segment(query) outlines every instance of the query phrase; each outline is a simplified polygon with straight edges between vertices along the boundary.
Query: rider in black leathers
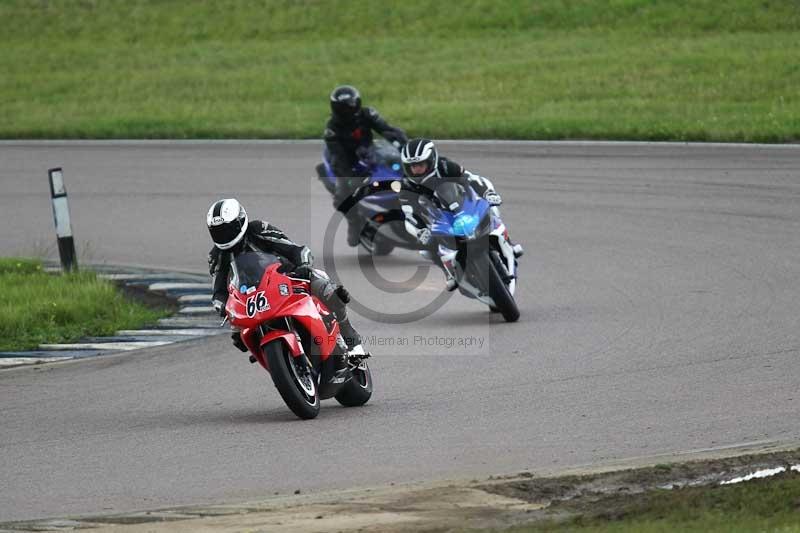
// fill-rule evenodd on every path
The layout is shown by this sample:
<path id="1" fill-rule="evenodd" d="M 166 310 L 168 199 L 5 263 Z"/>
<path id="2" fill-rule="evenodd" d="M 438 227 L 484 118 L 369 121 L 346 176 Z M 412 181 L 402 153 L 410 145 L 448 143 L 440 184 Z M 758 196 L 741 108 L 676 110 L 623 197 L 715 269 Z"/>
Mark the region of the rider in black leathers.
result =
<path id="1" fill-rule="evenodd" d="M 311 293 L 320 299 L 335 315 L 350 356 L 364 355 L 361 339 L 347 317 L 346 304 L 351 297 L 344 287 L 335 285 L 323 271 L 312 267 L 313 257 L 309 248 L 292 242 L 283 231 L 265 221 L 255 220 L 249 221 L 245 210 L 236 199 L 223 199 L 214 203 L 208 211 L 207 224 L 215 245 L 208 254 L 209 270 L 213 278 L 213 290 L 212 305 L 223 317 L 228 294 L 227 287 L 231 258 L 237 254 L 248 251 L 259 251 L 268 252 L 284 259 L 284 269 L 296 277 L 309 279 Z M 238 332 L 234 332 L 232 338 L 235 346 L 243 351 L 247 351 Z"/>
<path id="2" fill-rule="evenodd" d="M 455 182 L 466 188 L 471 188 L 494 208 L 502 204 L 502 199 L 488 179 L 467 170 L 460 164 L 440 156 L 433 142 L 427 139 L 416 138 L 409 141 L 402 149 L 401 158 L 403 164 L 404 176 L 398 196 L 404 216 L 407 231 L 416 237 L 422 246 L 427 247 L 427 254 L 445 273 L 448 291 L 457 288 L 457 282 L 453 274 L 442 263 L 438 253 L 438 247 L 421 213 L 421 198 L 431 200 L 438 185 L 444 182 Z M 522 255 L 524 249 L 519 245 L 513 245 L 515 254 Z"/>
<path id="3" fill-rule="evenodd" d="M 374 130 L 399 147 L 406 142 L 407 138 L 403 130 L 389 125 L 374 108 L 361 106 L 361 96 L 357 89 L 351 86 L 345 85 L 334 89 L 330 96 L 331 116 L 326 125 L 324 137 L 328 158 L 334 174 L 337 178 L 334 196 L 334 207 L 345 215 L 348 221 L 348 244 L 355 247 L 358 243 L 359 230 L 356 213 L 352 208 L 356 201 L 352 195 L 366 176 L 353 176 L 355 166 L 362 154 L 371 149 Z"/>

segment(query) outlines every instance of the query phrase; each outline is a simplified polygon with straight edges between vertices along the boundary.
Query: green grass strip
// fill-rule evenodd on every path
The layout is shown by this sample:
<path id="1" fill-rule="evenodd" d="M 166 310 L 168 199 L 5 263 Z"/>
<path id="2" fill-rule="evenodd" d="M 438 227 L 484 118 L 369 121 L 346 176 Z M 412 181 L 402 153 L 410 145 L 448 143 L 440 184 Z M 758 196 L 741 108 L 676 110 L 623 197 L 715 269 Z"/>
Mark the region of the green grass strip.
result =
<path id="1" fill-rule="evenodd" d="M 366 101 L 412 134 L 438 138 L 617 139 L 786 142 L 800 140 L 800 3 L 796 0 L 606 0 L 461 0 L 452 3 L 435 0 L 328 1 L 308 0 L 83 0 L 79 1 L 7 0 L 0 2 L 0 73 L 0 138 L 319 138 L 328 113 L 327 95 L 335 84 L 353 83 L 361 88 Z"/>
<path id="2" fill-rule="evenodd" d="M 93 272 L 85 271 L 64 275 L 55 275 L 43 272 L 40 262 L 26 259 L 0 258 L 0 351 L 10 351 L 34 349 L 41 343 L 70 342 L 85 336 L 98 336 L 111 335 L 120 329 L 136 329 L 156 321 L 168 313 L 150 309 L 125 298 L 112 283 L 98 278 Z"/>
<path id="3" fill-rule="evenodd" d="M 640 495 L 627 494 L 600 498 L 598 502 L 592 504 L 593 508 L 605 507 L 605 511 L 594 511 L 567 521 L 556 521 L 509 529 L 507 533 L 533 533 L 543 531 L 615 532 L 648 533 L 681 531 L 701 533 L 710 532 L 746 532 L 765 531 L 800 532 L 800 474 L 789 473 L 771 478 L 750 481 L 726 486 L 694 487 L 670 490 L 656 490 Z"/>

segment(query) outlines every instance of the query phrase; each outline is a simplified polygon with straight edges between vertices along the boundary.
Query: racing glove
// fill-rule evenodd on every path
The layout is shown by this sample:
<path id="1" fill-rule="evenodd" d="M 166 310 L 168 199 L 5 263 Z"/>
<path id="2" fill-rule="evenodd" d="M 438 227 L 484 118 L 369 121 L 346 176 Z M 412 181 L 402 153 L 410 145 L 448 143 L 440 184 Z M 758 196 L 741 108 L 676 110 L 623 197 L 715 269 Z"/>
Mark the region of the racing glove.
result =
<path id="1" fill-rule="evenodd" d="M 350 295 L 348 291 L 346 290 L 344 286 L 340 285 L 338 285 L 335 291 L 337 295 L 342 302 L 346 304 L 350 302 Z"/>
<path id="2" fill-rule="evenodd" d="M 498 206 L 502 204 L 502 200 L 499 194 L 492 190 L 489 190 L 484 193 L 484 197 L 488 203 L 492 206 Z"/>
<path id="3" fill-rule="evenodd" d="M 212 305 L 216 313 L 221 317 L 225 317 L 226 315 L 225 307 L 225 303 L 220 300 L 216 299 L 215 299 L 213 300 L 212 301 Z"/>
<path id="4" fill-rule="evenodd" d="M 431 234 L 430 229 L 424 228 L 417 233 L 417 239 L 423 246 L 427 246 L 429 243 L 431 238 Z"/>
<path id="5" fill-rule="evenodd" d="M 297 277 L 305 279 L 310 279 L 312 267 L 307 264 L 301 264 L 296 267 L 293 274 Z"/>
<path id="6" fill-rule="evenodd" d="M 399 130 L 395 131 L 386 131 L 382 133 L 382 136 L 389 142 L 398 149 L 404 145 L 407 141 L 407 137 L 404 132 Z"/>

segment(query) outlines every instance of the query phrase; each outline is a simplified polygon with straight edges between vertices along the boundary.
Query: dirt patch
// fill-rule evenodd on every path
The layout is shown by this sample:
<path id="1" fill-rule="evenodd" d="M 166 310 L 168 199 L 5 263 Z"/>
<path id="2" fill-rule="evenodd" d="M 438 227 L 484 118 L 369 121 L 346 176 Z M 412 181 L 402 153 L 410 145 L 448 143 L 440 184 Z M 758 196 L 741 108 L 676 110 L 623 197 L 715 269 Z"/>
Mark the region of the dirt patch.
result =
<path id="1" fill-rule="evenodd" d="M 127 284 L 123 282 L 114 282 L 117 288 L 129 299 L 138 302 L 147 307 L 156 310 L 167 310 L 172 314 L 176 313 L 180 306 L 179 305 L 177 299 L 168 297 L 164 292 L 149 291 L 147 285 L 141 285 Z"/>
<path id="2" fill-rule="evenodd" d="M 565 517 L 584 515 L 616 520 L 625 514 L 625 510 L 638 495 L 645 495 L 659 489 L 663 490 L 714 485 L 758 471 L 782 467 L 788 471 L 792 466 L 800 464 L 800 450 L 739 456 L 681 463 L 663 463 L 652 466 L 597 474 L 534 478 L 528 474 L 521 475 L 530 479 L 497 480 L 475 487 L 487 492 L 541 505 L 540 510 L 529 516 L 529 521 L 560 519 Z"/>

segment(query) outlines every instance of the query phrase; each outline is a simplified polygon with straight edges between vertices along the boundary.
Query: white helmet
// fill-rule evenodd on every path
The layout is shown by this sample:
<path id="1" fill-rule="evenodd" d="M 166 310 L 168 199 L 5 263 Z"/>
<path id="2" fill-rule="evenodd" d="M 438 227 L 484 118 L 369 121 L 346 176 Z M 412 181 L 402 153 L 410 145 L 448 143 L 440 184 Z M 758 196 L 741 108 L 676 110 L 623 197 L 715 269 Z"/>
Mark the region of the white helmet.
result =
<path id="1" fill-rule="evenodd" d="M 431 140 L 420 138 L 409 140 L 400 153 L 405 176 L 412 180 L 417 181 L 435 175 L 437 171 L 438 159 L 438 153 L 434 144 Z M 412 171 L 412 167 L 417 168 L 421 167 L 425 170 L 415 173 Z"/>
<path id="2" fill-rule="evenodd" d="M 233 247 L 242 240 L 246 232 L 248 225 L 248 217 L 246 211 L 236 199 L 223 199 L 214 203 L 209 209 L 207 215 L 207 224 L 211 237 L 214 242 L 215 246 L 221 250 L 227 250 Z"/>

